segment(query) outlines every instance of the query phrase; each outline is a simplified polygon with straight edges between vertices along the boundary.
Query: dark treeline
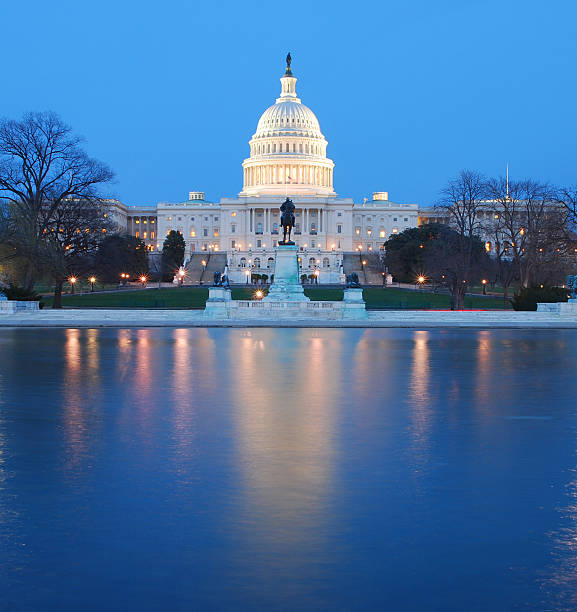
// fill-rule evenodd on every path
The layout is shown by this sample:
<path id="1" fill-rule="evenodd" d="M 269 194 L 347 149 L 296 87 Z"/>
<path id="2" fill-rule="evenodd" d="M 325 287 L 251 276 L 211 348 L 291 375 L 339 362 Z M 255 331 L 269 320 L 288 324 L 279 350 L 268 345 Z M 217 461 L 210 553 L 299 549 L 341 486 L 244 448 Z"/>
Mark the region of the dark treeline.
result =
<path id="1" fill-rule="evenodd" d="M 423 276 L 435 284 L 447 287 L 452 295 L 452 308 L 463 309 L 465 295 L 470 288 L 485 279 L 502 285 L 506 300 L 511 286 L 526 287 L 537 284 L 553 285 L 562 283 L 567 273 L 575 269 L 577 260 L 577 187 L 559 188 L 532 180 L 510 181 L 506 178 L 489 179 L 476 172 L 463 170 L 443 188 L 435 217 L 443 219 L 443 223 L 432 223 L 409 229 L 390 238 L 385 244 L 387 266 L 395 278 L 402 282 L 414 282 L 418 276 Z"/>
<path id="2" fill-rule="evenodd" d="M 81 146 L 82 140 L 53 113 L 29 113 L 21 121 L 0 120 L 0 269 L 3 281 L 19 286 L 23 295 L 28 291 L 32 296 L 35 284 L 41 281 L 54 284 L 54 307 L 60 307 L 63 284 L 70 276 L 95 275 L 102 281 L 117 282 L 120 270 L 136 275 L 148 272 L 148 262 L 144 243 L 136 238 L 116 233 L 118 229 L 109 218 L 101 191 L 115 177 L 108 166 L 88 156 Z"/>

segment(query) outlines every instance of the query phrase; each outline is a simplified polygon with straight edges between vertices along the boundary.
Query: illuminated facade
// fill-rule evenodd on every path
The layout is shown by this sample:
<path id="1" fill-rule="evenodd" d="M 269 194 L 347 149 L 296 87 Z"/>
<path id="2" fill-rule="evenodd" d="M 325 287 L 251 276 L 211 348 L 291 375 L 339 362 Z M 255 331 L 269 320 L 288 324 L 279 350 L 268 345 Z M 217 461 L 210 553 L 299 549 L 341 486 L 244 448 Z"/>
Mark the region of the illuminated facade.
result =
<path id="1" fill-rule="evenodd" d="M 171 229 L 180 232 L 186 241 L 186 255 L 189 260 L 197 252 L 226 252 L 228 272 L 231 282 L 244 282 L 247 267 L 274 269 L 274 246 L 279 239 L 280 205 L 288 195 L 296 205 L 296 221 L 293 238 L 302 252 L 301 263 L 304 274 L 316 269 L 319 282 L 343 282 L 343 254 L 350 252 L 378 252 L 390 235 L 418 225 L 418 204 L 400 204 L 389 201 L 387 192 L 374 193 L 372 199 L 356 204 L 353 199 L 338 197 L 334 190 L 334 162 L 327 157 L 327 143 L 315 114 L 297 97 L 296 80 L 289 65 L 281 79 L 281 92 L 275 103 L 264 111 L 258 122 L 256 131 L 249 142 L 249 157 L 243 161 L 243 187 L 237 197 L 223 198 L 217 202 L 206 201 L 203 192 L 190 192 L 188 201 L 176 203 L 161 202 L 155 208 L 116 206 L 119 225 L 127 228 L 128 233 L 143 239 L 151 252 L 161 249 L 164 238 Z"/>

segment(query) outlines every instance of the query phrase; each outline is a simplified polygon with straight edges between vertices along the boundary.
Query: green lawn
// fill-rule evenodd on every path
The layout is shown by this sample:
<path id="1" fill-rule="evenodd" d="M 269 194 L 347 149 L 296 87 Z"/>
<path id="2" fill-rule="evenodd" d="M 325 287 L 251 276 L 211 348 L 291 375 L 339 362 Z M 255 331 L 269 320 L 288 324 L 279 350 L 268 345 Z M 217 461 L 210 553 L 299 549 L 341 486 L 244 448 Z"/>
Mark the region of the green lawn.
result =
<path id="1" fill-rule="evenodd" d="M 63 295 L 63 303 L 64 307 L 131 308 L 167 308 L 171 309 L 188 308 L 203 308 L 208 296 L 208 288 L 196 287 L 185 287 L 99 293 L 80 295 Z M 427 309 L 431 308 L 446 309 L 450 307 L 449 295 L 395 288 L 365 288 L 363 294 L 369 309 Z M 465 307 L 469 309 L 502 309 L 509 306 L 505 305 L 502 298 L 475 296 L 466 298 Z M 312 300 L 343 300 L 343 289 L 318 287 L 305 289 L 305 294 Z M 238 287 L 232 289 L 232 299 L 253 299 L 256 291 L 255 287 Z M 45 307 L 51 307 L 53 298 L 44 298 Z"/>

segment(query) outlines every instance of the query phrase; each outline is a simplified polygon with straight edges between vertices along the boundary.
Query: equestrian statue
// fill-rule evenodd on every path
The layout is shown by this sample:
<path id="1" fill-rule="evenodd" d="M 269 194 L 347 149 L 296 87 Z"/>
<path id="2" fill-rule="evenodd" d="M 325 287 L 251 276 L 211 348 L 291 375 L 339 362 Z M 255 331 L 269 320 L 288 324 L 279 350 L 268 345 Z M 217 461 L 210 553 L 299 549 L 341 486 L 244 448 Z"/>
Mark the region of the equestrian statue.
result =
<path id="1" fill-rule="evenodd" d="M 281 214 L 281 225 L 283 229 L 283 240 L 278 243 L 280 245 L 292 245 L 296 244 L 291 239 L 291 233 L 295 223 L 295 206 L 290 198 L 287 197 L 280 208 Z M 286 239 L 288 234 L 288 240 Z"/>

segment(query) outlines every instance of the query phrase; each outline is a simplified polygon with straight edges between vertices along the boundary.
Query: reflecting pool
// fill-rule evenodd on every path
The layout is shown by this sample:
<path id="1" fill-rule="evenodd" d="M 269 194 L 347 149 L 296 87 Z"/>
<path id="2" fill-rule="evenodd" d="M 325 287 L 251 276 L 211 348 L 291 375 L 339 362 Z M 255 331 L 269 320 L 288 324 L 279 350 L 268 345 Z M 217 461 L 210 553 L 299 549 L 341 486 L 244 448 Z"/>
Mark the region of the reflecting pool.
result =
<path id="1" fill-rule="evenodd" d="M 576 609 L 577 600 L 577 331 L 441 331 L 334 329 L 47 329 L 0 329 L 0 610 L 382 610 L 447 610 Z"/>

